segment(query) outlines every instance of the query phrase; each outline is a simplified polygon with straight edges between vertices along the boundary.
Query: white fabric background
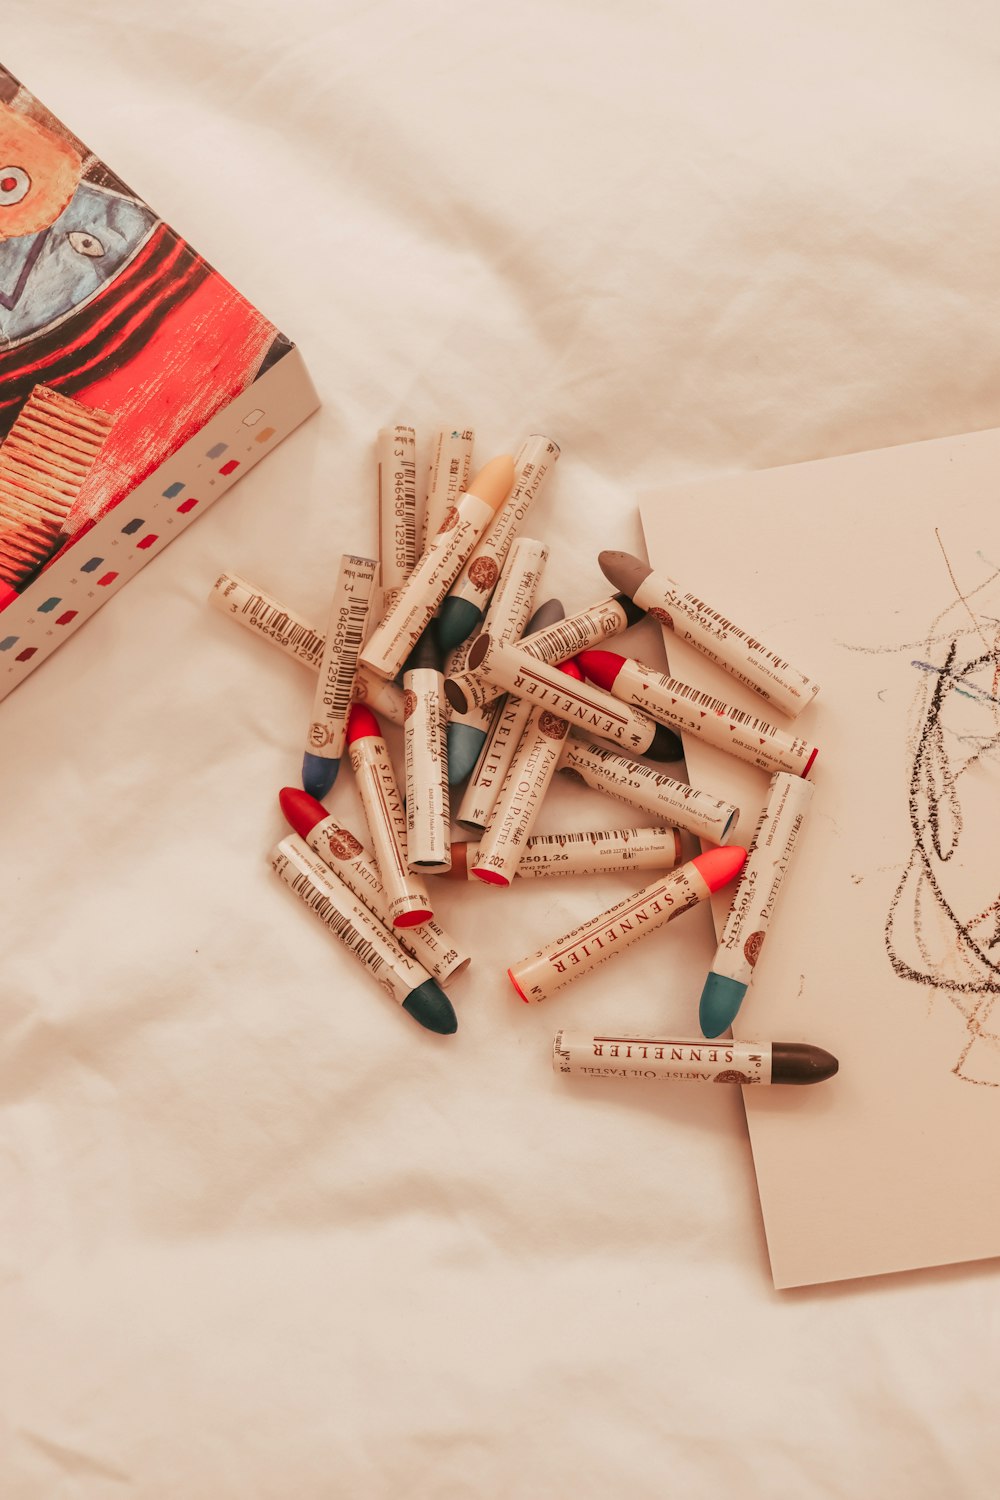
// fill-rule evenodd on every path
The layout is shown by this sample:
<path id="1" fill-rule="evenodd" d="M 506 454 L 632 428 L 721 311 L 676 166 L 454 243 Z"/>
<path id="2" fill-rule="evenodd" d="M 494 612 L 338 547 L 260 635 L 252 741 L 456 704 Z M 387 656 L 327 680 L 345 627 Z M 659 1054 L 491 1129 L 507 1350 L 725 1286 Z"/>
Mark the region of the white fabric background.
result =
<path id="1" fill-rule="evenodd" d="M 631 4 L 243 3 L 7 0 L 3 61 L 303 348 L 325 406 L 2 705 L 2 1283 L 0 1287 L 0 1491 L 6 1500 L 340 1500 L 563 1500 L 572 1497 L 984 1497 L 996 1494 L 997 1271 L 990 1263 L 781 1295 L 771 1289 L 740 1100 L 729 1091 L 614 1092 L 553 1077 L 547 1050 L 559 1023 L 690 1029 L 710 941 L 704 912 L 535 1010 L 514 1001 L 503 968 L 627 889 L 622 879 L 443 893 L 445 919 L 477 954 L 456 994 L 460 1033 L 438 1040 L 401 1016 L 269 874 L 265 853 L 283 831 L 275 793 L 296 779 L 312 688 L 309 674 L 209 610 L 205 598 L 218 571 L 239 571 L 320 621 L 337 555 L 374 546 L 372 439 L 385 421 L 474 424 L 482 459 L 541 427 L 564 451 L 535 531 L 553 544 L 548 581 L 570 609 L 602 596 L 597 550 L 639 545 L 635 492 L 659 481 L 787 462 L 993 425 L 998 421 L 1000 20 L 976 0 Z M 629 821 L 618 806 L 562 786 L 545 810 L 549 827 Z M 330 805 L 359 819 L 346 772 Z M 817 567 L 804 510 L 798 565 Z M 706 524 L 706 569 L 726 533 Z"/>

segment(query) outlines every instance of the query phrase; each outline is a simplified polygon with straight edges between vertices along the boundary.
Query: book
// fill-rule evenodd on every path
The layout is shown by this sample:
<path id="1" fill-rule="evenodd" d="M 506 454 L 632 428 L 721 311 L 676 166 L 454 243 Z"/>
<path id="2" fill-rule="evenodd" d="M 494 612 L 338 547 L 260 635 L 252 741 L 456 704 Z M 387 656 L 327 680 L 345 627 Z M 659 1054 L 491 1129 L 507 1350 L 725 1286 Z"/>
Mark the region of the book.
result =
<path id="1" fill-rule="evenodd" d="M 173 230 L 9 72 L 0 66 L 0 700 L 7 695 L 137 572 L 316 408 L 319 400 L 297 347 Z"/>

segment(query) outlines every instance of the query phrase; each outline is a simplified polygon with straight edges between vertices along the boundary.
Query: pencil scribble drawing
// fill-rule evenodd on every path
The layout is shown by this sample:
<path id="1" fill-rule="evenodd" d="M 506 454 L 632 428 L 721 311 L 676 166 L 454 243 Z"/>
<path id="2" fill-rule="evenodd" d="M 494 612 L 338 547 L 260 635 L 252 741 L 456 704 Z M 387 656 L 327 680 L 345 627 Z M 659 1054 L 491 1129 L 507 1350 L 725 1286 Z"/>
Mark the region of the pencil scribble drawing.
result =
<path id="1" fill-rule="evenodd" d="M 912 663 L 917 683 L 907 741 L 910 763 L 907 810 L 913 847 L 887 913 L 884 936 L 887 955 L 896 974 L 947 996 L 965 1020 L 966 1038 L 951 1070 L 961 1081 L 982 1086 L 1000 1087 L 1000 1012 L 993 1014 L 1000 988 L 1000 888 L 995 873 L 1000 781 L 1000 572 L 994 568 L 973 588 L 963 593 L 936 532 L 956 598 L 938 614 Z"/>

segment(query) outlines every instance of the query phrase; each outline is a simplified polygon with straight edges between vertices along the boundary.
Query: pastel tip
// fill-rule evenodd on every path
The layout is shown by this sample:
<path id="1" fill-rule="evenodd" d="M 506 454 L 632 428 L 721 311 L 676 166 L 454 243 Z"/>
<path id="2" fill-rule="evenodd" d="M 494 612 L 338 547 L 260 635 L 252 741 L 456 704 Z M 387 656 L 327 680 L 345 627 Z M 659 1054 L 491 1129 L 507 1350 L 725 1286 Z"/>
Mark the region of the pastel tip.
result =
<path id="1" fill-rule="evenodd" d="M 460 684 L 455 678 L 445 677 L 444 682 L 444 693 L 449 708 L 454 712 L 460 714 L 466 714 L 471 706 Z"/>
<path id="2" fill-rule="evenodd" d="M 442 604 L 436 621 L 436 633 L 438 644 L 442 652 L 449 652 L 466 641 L 482 618 L 483 611 L 471 602 L 465 599 L 447 597 Z"/>
<path id="3" fill-rule="evenodd" d="M 636 561 L 631 554 L 617 549 L 605 549 L 598 553 L 598 564 L 601 570 L 610 581 L 614 581 L 609 570 L 615 574 L 621 571 L 622 567 Z"/>
<path id="4" fill-rule="evenodd" d="M 747 858 L 747 850 L 740 846 L 725 846 L 713 848 L 695 857 L 692 862 L 708 886 L 711 892 L 715 892 L 731 881 L 742 870 Z"/>
<path id="5" fill-rule="evenodd" d="M 468 491 L 483 501 L 492 509 L 496 511 L 509 493 L 515 479 L 515 466 L 513 456 L 506 454 L 491 459 L 477 473 L 468 485 Z"/>
<path id="6" fill-rule="evenodd" d="M 706 978 L 699 1005 L 699 1020 L 703 1035 L 709 1038 L 718 1037 L 731 1026 L 738 1012 L 747 988 L 745 983 L 712 971 Z"/>
<path id="7" fill-rule="evenodd" d="M 346 740 L 349 745 L 362 738 L 381 738 L 381 727 L 376 715 L 363 703 L 356 702 L 351 705 L 348 715 L 346 734 Z"/>
<path id="8" fill-rule="evenodd" d="M 443 872 L 445 878 L 455 880 L 466 880 L 468 876 L 468 845 L 464 842 L 456 841 L 450 845 L 450 863 L 448 869 Z"/>
<path id="9" fill-rule="evenodd" d="M 774 1042 L 772 1046 L 772 1082 L 797 1084 L 812 1084 L 824 1081 L 836 1075 L 839 1070 L 839 1060 L 824 1049 L 808 1044 Z"/>
<path id="10" fill-rule="evenodd" d="M 683 744 L 679 736 L 665 725 L 657 723 L 651 743 L 643 753 L 649 758 L 667 763 L 678 762 L 684 758 Z M 727 824 L 727 834 L 730 829 Z"/>
<path id="11" fill-rule="evenodd" d="M 423 908 L 403 913 L 393 919 L 393 926 L 397 928 L 409 928 L 418 926 L 432 919 L 434 913 L 429 909 Z"/>
<path id="12" fill-rule="evenodd" d="M 626 616 L 627 626 L 632 626 L 641 622 L 645 617 L 645 611 L 635 604 L 628 594 L 620 592 L 614 596 L 617 602 L 622 608 Z"/>
<path id="13" fill-rule="evenodd" d="M 615 681 L 625 661 L 624 657 L 615 653 L 599 649 L 588 649 L 579 653 L 576 659 L 586 676 L 606 691 L 611 691 Z"/>
<path id="14" fill-rule="evenodd" d="M 526 996 L 520 985 L 513 969 L 509 968 L 507 971 L 507 976 L 520 999 L 526 1003 L 530 1003 L 527 994 Z"/>
<path id="15" fill-rule="evenodd" d="M 557 599 L 549 599 L 541 604 L 532 614 L 524 631 L 525 636 L 547 629 L 552 625 L 565 618 L 565 612 L 562 602 Z"/>
<path id="16" fill-rule="evenodd" d="M 319 800 L 328 794 L 335 783 L 339 770 L 340 760 L 316 755 L 308 751 L 304 754 L 302 770 L 302 782 L 305 792 Z"/>
<path id="17" fill-rule="evenodd" d="M 606 550 L 598 554 L 598 564 L 605 577 L 617 591 L 633 595 L 641 582 L 649 575 L 651 569 L 638 558 L 631 554 L 616 550 Z"/>
<path id="18" fill-rule="evenodd" d="M 499 872 L 478 867 L 474 867 L 472 872 L 477 878 L 485 883 L 500 886 L 509 886 L 510 880 Z"/>
<path id="19" fill-rule="evenodd" d="M 448 723 L 446 737 L 449 785 L 453 786 L 465 780 L 473 770 L 486 737 L 485 731 L 466 724 L 456 723 Z"/>
<path id="20" fill-rule="evenodd" d="M 329 816 L 326 809 L 314 796 L 303 790 L 293 787 L 284 787 L 279 793 L 279 804 L 283 813 L 290 825 L 300 837 L 306 838 L 317 823 Z"/>
<path id="21" fill-rule="evenodd" d="M 402 1008 L 406 1010 L 426 1029 L 444 1035 L 455 1034 L 458 1026 L 457 1016 L 450 1000 L 434 979 L 429 978 L 413 989 L 402 1003 Z"/>

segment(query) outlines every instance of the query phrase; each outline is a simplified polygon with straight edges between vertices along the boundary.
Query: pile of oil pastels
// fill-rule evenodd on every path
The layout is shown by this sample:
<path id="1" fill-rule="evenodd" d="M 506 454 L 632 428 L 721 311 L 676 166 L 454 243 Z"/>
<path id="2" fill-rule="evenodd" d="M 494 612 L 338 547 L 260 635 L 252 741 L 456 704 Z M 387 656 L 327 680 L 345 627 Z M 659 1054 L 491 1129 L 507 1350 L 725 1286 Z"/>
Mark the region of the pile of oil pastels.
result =
<path id="1" fill-rule="evenodd" d="M 716 1041 L 732 1024 L 747 988 L 814 787 L 807 780 L 817 749 L 786 730 L 604 646 L 647 612 L 757 692 L 771 709 L 791 718 L 815 696 L 817 685 L 706 602 L 626 552 L 601 552 L 597 562 L 614 592 L 567 615 L 560 600 L 539 598 L 548 545 L 523 533 L 524 522 L 546 487 L 561 452 L 552 438 L 532 433 L 515 456 L 496 456 L 473 472 L 473 431 L 444 429 L 434 437 L 425 495 L 419 495 L 415 429 L 400 424 L 377 435 L 379 558 L 342 555 L 325 633 L 246 579 L 224 573 L 213 586 L 212 603 L 317 672 L 300 787 L 282 788 L 279 801 L 292 831 L 271 853 L 272 869 L 398 1004 L 429 1032 L 452 1034 L 459 1022 L 447 990 L 471 959 L 434 919 L 433 886 L 441 875 L 501 889 L 518 879 L 627 870 L 657 872 L 652 882 L 507 969 L 509 980 L 523 1001 L 537 1004 L 738 878 L 727 924 L 698 1006 L 702 1038 L 680 1039 L 557 1033 L 552 1052 L 557 1071 L 592 1076 L 750 1083 L 815 1083 L 837 1072 L 836 1058 L 810 1043 Z M 680 733 L 696 734 L 772 774 L 750 850 L 728 845 L 740 809 L 660 769 L 683 758 Z M 556 772 L 572 776 L 643 814 L 643 826 L 533 834 L 537 815 Z M 346 749 L 367 825 L 368 844 L 326 807 Z M 402 767 L 395 766 L 381 729 L 384 718 L 403 728 Z M 682 863 L 681 830 L 711 846 Z M 452 841 L 453 817 L 471 839 Z"/>

